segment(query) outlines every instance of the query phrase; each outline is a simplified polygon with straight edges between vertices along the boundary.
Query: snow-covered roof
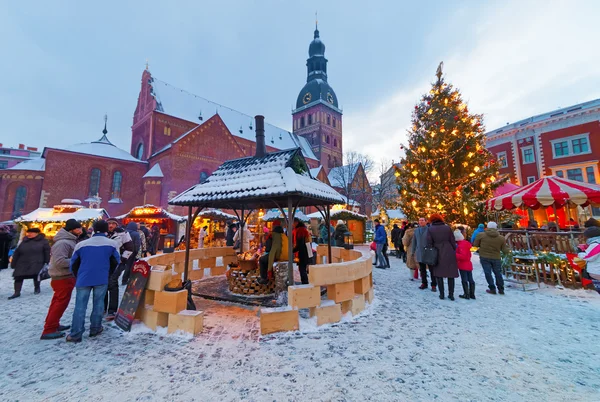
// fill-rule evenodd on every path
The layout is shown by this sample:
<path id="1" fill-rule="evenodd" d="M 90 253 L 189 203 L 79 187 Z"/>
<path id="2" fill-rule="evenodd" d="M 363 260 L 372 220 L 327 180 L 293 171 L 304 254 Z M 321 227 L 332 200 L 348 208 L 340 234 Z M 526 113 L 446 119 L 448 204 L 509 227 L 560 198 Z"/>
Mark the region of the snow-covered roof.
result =
<path id="1" fill-rule="evenodd" d="M 149 204 L 145 204 L 147 205 L 133 207 L 128 213 L 114 217 L 120 220 L 127 218 L 139 218 L 141 219 L 149 217 L 154 217 L 161 216 L 164 218 L 168 218 L 180 222 L 186 220 L 186 217 L 184 217 L 170 213 L 165 209 Z M 133 211 L 139 210 L 143 210 L 145 209 L 150 211 L 154 214 L 142 214 L 144 213 L 137 214 Z"/>
<path id="2" fill-rule="evenodd" d="M 34 158 L 36 159 L 31 159 L 23 161 L 7 169 L 8 170 L 14 170 L 37 171 L 45 171 L 45 159 L 41 158 Z"/>
<path id="3" fill-rule="evenodd" d="M 332 220 L 337 219 L 337 216 L 344 215 L 350 215 L 362 220 L 363 219 L 367 219 L 367 216 L 351 211 L 344 209 L 334 209 L 330 210 L 330 216 Z M 321 213 L 317 211 L 306 216 L 309 218 L 314 219 L 312 218 L 322 219 L 322 217 Z"/>
<path id="4" fill-rule="evenodd" d="M 201 97 L 173 86 L 156 78 L 152 78 L 151 86 L 157 105 L 157 111 L 183 119 L 201 124 L 218 113 L 232 135 L 254 142 L 255 140 L 254 121 L 253 117 Z M 307 140 L 276 126 L 265 123 L 265 139 L 266 145 L 280 150 L 295 148 L 301 148 L 305 157 L 317 160 Z"/>
<path id="5" fill-rule="evenodd" d="M 164 177 L 163 173 L 158 162 L 142 177 L 145 178 L 160 178 Z"/>
<path id="6" fill-rule="evenodd" d="M 109 141 L 105 133 L 99 140 L 88 143 L 80 143 L 71 145 L 64 148 L 56 148 L 65 151 L 102 157 L 132 162 L 147 163 L 137 159 L 128 153 L 128 152 L 117 147 Z M 44 156 L 46 151 L 44 150 Z"/>
<path id="7" fill-rule="evenodd" d="M 328 185 L 310 177 L 308 174 L 299 174 L 291 167 L 294 163 L 306 166 L 299 148 L 289 150 L 270 153 L 262 157 L 248 157 L 225 162 L 209 177 L 205 183 L 198 184 L 178 195 L 168 203 L 173 205 L 208 204 L 212 202 L 223 202 L 262 198 L 284 197 L 292 194 L 333 203 L 343 202 L 343 197 Z"/>
<path id="8" fill-rule="evenodd" d="M 109 217 L 108 213 L 103 209 L 80 208 L 73 212 L 65 213 L 55 213 L 53 208 L 39 208 L 14 220 L 17 222 L 65 222 L 69 219 L 74 219 L 81 222 L 96 219 L 103 219 Z"/>
<path id="9" fill-rule="evenodd" d="M 198 214 L 199 217 L 210 216 L 215 216 L 221 218 L 225 220 L 238 220 L 238 217 L 234 215 L 226 213 L 218 209 L 206 209 L 208 210 L 204 210 Z"/>
<path id="10" fill-rule="evenodd" d="M 332 186 L 337 187 L 348 187 L 353 180 L 358 170 L 360 163 L 356 163 L 332 168 L 329 172 L 328 179 Z"/>
<path id="11" fill-rule="evenodd" d="M 398 209 L 392 209 L 388 210 L 385 210 L 385 211 L 387 215 L 390 220 L 397 220 L 406 219 L 406 217 L 402 211 Z M 382 211 L 378 208 L 376 211 L 371 214 L 371 217 L 375 218 L 380 216 L 381 212 Z"/>
<path id="12" fill-rule="evenodd" d="M 316 168 L 314 168 L 310 169 L 310 173 L 313 178 L 317 178 L 317 177 L 321 170 L 323 170 L 323 166 L 321 165 Z"/>
<path id="13" fill-rule="evenodd" d="M 284 219 L 283 215 L 280 210 L 277 210 L 273 209 L 268 211 L 263 215 L 262 220 L 265 221 L 271 221 L 277 219 Z M 296 209 L 294 217 L 299 219 L 304 222 L 308 222 L 309 221 L 309 217 L 301 211 Z M 287 215 L 287 208 L 284 209 Z"/>

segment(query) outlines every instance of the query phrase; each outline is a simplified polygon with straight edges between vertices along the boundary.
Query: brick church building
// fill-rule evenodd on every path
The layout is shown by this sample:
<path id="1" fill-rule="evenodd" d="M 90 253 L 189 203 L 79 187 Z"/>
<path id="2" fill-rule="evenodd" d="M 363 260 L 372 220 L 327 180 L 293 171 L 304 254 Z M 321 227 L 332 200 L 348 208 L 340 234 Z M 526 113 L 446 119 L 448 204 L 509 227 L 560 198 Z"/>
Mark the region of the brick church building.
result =
<path id="1" fill-rule="evenodd" d="M 168 205 L 168 201 L 176 195 L 207 178 L 225 161 L 255 154 L 255 135 L 253 117 L 175 87 L 156 77 L 147 69 L 142 72 L 141 87 L 133 117 L 131 149 L 128 153 L 112 144 L 105 124 L 99 140 L 74 145 L 61 149 L 46 146 L 40 157 L 24 161 L 0 172 L 0 222 L 29 212 L 39 207 L 52 207 L 66 198 L 82 200 L 85 205 L 98 205 L 113 216 L 125 213 L 137 205 L 152 204 L 166 208 L 175 213 L 182 212 Z M 319 36 L 319 31 L 315 29 L 314 38 L 309 47 L 309 57 L 307 61 L 307 83 L 300 92 L 293 115 L 293 132 L 265 123 L 265 137 L 268 151 L 280 150 L 300 147 L 311 169 L 322 167 L 317 178 L 327 182 L 327 171 L 342 164 L 342 112 L 339 108 L 337 96 L 327 81 L 327 60 L 324 55 L 325 47 Z"/>

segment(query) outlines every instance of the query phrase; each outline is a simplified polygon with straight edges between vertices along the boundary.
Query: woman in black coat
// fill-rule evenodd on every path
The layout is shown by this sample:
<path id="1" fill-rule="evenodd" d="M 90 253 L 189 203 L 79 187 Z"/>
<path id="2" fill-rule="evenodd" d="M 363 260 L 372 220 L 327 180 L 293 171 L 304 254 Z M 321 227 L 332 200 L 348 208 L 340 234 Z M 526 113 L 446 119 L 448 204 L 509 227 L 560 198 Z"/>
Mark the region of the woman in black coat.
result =
<path id="1" fill-rule="evenodd" d="M 437 265 L 433 268 L 433 273 L 437 279 L 440 299 L 444 299 L 444 283 L 443 279 L 447 277 L 448 287 L 448 298 L 454 302 L 454 296 L 455 278 L 459 277 L 458 265 L 456 258 L 456 242 L 451 228 L 443 222 L 443 218 L 438 214 L 433 214 L 430 218 L 431 225 L 429 227 L 427 233 L 427 244 L 432 245 L 437 249 L 438 253 Z"/>
<path id="2" fill-rule="evenodd" d="M 13 274 L 14 282 L 14 294 L 7 299 L 19 298 L 24 279 L 33 279 L 34 283 L 34 294 L 40 294 L 40 284 L 37 278 L 39 273 L 44 265 L 50 262 L 50 247 L 48 241 L 38 228 L 32 228 L 27 230 L 26 236 L 13 254 L 11 266 L 14 270 Z"/>
<path id="3" fill-rule="evenodd" d="M 0 229 L 0 269 L 4 269 L 8 268 L 9 260 L 9 252 L 13 238 L 13 236 L 9 232 L 7 226 L 1 226 Z"/>

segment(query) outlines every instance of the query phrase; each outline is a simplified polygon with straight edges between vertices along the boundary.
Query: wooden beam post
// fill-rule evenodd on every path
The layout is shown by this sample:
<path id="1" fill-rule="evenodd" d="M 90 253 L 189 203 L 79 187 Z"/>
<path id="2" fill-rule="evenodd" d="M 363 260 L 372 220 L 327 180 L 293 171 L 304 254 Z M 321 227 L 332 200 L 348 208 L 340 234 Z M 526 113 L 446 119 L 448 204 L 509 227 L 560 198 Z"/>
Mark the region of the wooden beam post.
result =
<path id="1" fill-rule="evenodd" d="M 288 197 L 288 216 L 287 221 L 288 253 L 288 286 L 294 286 L 294 278 L 293 259 L 294 259 L 292 234 L 293 230 L 293 219 L 294 215 L 293 209 L 293 205 L 291 197 Z"/>
<path id="2" fill-rule="evenodd" d="M 328 258 L 327 263 L 330 264 L 332 263 L 332 259 L 331 240 L 331 235 L 330 230 L 331 224 L 330 209 L 329 204 L 325 204 L 326 210 L 325 209 L 326 218 L 327 240 L 328 254 Z"/>

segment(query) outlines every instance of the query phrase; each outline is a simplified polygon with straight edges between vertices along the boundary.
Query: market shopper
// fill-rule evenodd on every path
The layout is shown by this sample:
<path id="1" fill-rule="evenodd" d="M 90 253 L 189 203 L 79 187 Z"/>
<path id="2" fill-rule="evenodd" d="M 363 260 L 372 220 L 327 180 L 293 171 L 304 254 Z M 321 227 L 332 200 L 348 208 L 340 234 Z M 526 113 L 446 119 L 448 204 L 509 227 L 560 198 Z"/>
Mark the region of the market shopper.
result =
<path id="1" fill-rule="evenodd" d="M 147 253 L 150 253 L 151 249 L 151 244 L 150 246 L 151 238 L 151 233 L 149 229 L 147 227 L 145 222 L 140 222 L 139 226 L 139 230 L 144 234 L 144 238 L 145 240 L 143 244 L 143 257 L 146 257 Z"/>
<path id="2" fill-rule="evenodd" d="M 437 263 L 433 270 L 435 276 L 437 281 L 437 285 L 439 292 L 439 299 L 445 299 L 444 278 L 447 278 L 448 288 L 448 298 L 454 302 L 455 278 L 459 278 L 458 266 L 456 256 L 456 241 L 452 230 L 443 220 L 442 216 L 438 214 L 432 214 L 430 217 L 430 225 L 427 232 L 427 244 L 433 245 L 438 254 Z"/>
<path id="3" fill-rule="evenodd" d="M 459 230 L 455 230 L 454 235 L 456 243 L 456 257 L 463 289 L 463 294 L 458 297 L 465 299 L 475 299 L 475 284 L 472 273 L 473 267 L 471 260 L 471 245 L 465 238 L 463 233 Z"/>
<path id="4" fill-rule="evenodd" d="M 302 284 L 308 284 L 308 266 L 310 258 L 308 248 L 311 247 L 311 255 L 312 253 L 312 238 L 304 223 L 295 217 L 293 223 L 294 227 L 293 232 L 294 245 L 293 252 L 298 254 L 298 266 Z"/>
<path id="5" fill-rule="evenodd" d="M 389 268 L 389 262 L 384 254 L 384 248 L 387 241 L 387 235 L 384 227 L 380 223 L 379 218 L 374 220 L 375 225 L 375 229 L 374 240 L 376 244 L 376 257 L 377 255 L 376 264 L 377 262 L 376 268 Z"/>
<path id="6" fill-rule="evenodd" d="M 405 251 L 407 249 L 406 264 L 410 271 L 411 277 L 410 275 L 411 281 L 414 277 L 415 272 L 418 268 L 418 262 L 416 261 L 416 257 L 412 247 L 412 243 L 414 242 L 415 231 L 419 224 L 407 224 L 405 228 L 404 236 L 402 237 L 402 241 Z"/>
<path id="7" fill-rule="evenodd" d="M 479 248 L 480 261 L 485 274 L 489 289 L 486 290 L 487 293 L 494 294 L 498 293 L 504 295 L 504 282 L 501 270 L 502 263 L 501 258 L 501 252 L 509 252 L 504 238 L 497 230 L 497 224 L 492 221 L 487 223 L 487 229 L 483 232 L 477 235 L 473 245 Z"/>
<path id="8" fill-rule="evenodd" d="M 237 227 L 236 225 L 232 223 L 228 223 L 227 225 L 226 238 L 226 246 L 231 248 L 234 244 L 234 237 Z"/>
<path id="9" fill-rule="evenodd" d="M 122 285 L 126 285 L 128 283 L 131 272 L 133 265 L 138 258 L 138 255 L 142 246 L 142 241 L 138 231 L 138 224 L 132 221 L 128 223 L 126 229 L 133 243 L 133 255 L 128 258 L 123 273 L 122 281 Z"/>
<path id="10" fill-rule="evenodd" d="M 333 242 L 336 247 L 343 247 L 345 242 L 345 233 L 349 231 L 346 225 L 343 220 L 338 220 L 334 231 L 333 238 Z"/>
<path id="11" fill-rule="evenodd" d="M 418 223 L 419 227 L 415 229 L 414 238 L 412 242 L 412 248 L 416 259 L 419 265 L 419 269 L 422 283 L 419 289 L 428 289 L 428 283 L 427 277 L 428 266 L 423 261 L 423 249 L 426 247 L 428 226 L 427 225 L 427 221 L 424 217 L 420 217 Z M 437 281 L 435 278 L 433 271 L 433 267 L 429 267 L 429 271 L 431 284 L 431 291 L 436 292 L 437 290 Z"/>
<path id="12" fill-rule="evenodd" d="M 107 237 L 116 242 L 120 257 L 119 264 L 110 274 L 107 287 L 107 291 L 105 294 L 104 311 L 107 314 L 105 319 L 110 320 L 114 319 L 118 308 L 119 298 L 119 277 L 126 267 L 129 259 L 133 257 L 134 249 L 134 244 L 129 233 L 121 227 L 116 219 L 110 219 L 107 221 L 108 229 Z"/>
<path id="13" fill-rule="evenodd" d="M 283 233 L 283 229 L 279 221 L 274 221 L 272 227 L 272 231 L 266 236 L 264 254 L 259 258 L 260 278 L 256 281 L 260 284 L 269 284 L 269 277 L 268 273 L 272 270 L 273 264 L 281 258 L 284 243 L 287 239 Z"/>
<path id="14" fill-rule="evenodd" d="M 50 261 L 50 246 L 44 234 L 42 234 L 39 228 L 29 228 L 24 239 L 16 249 L 12 257 L 11 267 L 14 268 L 13 276 L 14 280 L 14 294 L 8 298 L 9 300 L 20 297 L 24 279 L 32 279 L 34 284 L 34 294 L 40 294 L 40 283 L 38 280 L 38 276 L 44 265 Z"/>
<path id="15" fill-rule="evenodd" d="M 471 237 L 471 244 L 473 244 L 477 235 L 485 230 L 485 225 L 482 223 L 480 223 L 477 228 L 473 231 L 473 233 Z"/>
<path id="16" fill-rule="evenodd" d="M 0 226 L 0 269 L 7 269 L 9 264 L 9 253 L 13 239 L 13 237 L 10 232 L 7 226 Z"/>
<path id="17" fill-rule="evenodd" d="M 242 228 L 240 228 L 235 232 L 234 237 L 234 249 L 242 253 L 250 249 L 250 242 L 254 237 L 247 224 L 244 224 Z M 243 232 L 243 237 L 242 235 Z"/>
<path id="18" fill-rule="evenodd" d="M 206 238 L 208 234 L 207 232 L 208 226 L 205 226 L 200 229 L 198 237 L 198 248 L 204 248 L 204 246 L 205 238 Z"/>
<path id="19" fill-rule="evenodd" d="M 76 279 L 76 300 L 70 334 L 66 338 L 67 342 L 81 342 L 84 331 L 85 317 L 90 294 L 93 294 L 92 311 L 90 318 L 90 337 L 95 337 L 103 332 L 102 321 L 104 298 L 107 290 L 110 273 L 115 270 L 119 263 L 120 257 L 118 250 L 118 244 L 113 240 L 107 238 L 108 226 L 107 222 L 102 219 L 94 223 L 94 236 L 89 239 L 77 244 L 70 262 L 70 269 Z"/>
<path id="20" fill-rule="evenodd" d="M 153 225 L 150 231 L 149 250 L 149 251 L 151 255 L 155 255 L 158 251 L 158 246 L 160 238 L 160 230 L 159 226 L 157 224 Z"/>
<path id="21" fill-rule="evenodd" d="M 600 227 L 596 226 L 590 226 L 584 230 L 584 236 L 586 240 L 586 250 L 578 254 L 578 257 L 586 261 L 586 268 L 583 274 L 591 280 L 597 292 L 600 294 Z"/>
<path id="22" fill-rule="evenodd" d="M 41 337 L 42 340 L 56 339 L 65 336 L 64 331 L 68 330 L 71 326 L 64 326 L 60 325 L 60 320 L 68 306 L 71 298 L 72 292 L 75 286 L 75 278 L 70 270 L 70 261 L 79 237 L 82 233 L 82 227 L 80 223 L 74 219 L 68 219 L 64 228 L 61 228 L 53 238 L 54 242 L 51 249 L 51 254 L 49 266 L 49 274 L 51 278 L 51 286 L 54 292 L 47 314 L 43 331 Z"/>
<path id="23" fill-rule="evenodd" d="M 401 236 L 402 230 L 397 224 L 394 224 L 390 234 L 392 243 L 394 245 L 396 258 L 402 258 L 402 254 L 404 253 L 404 245 L 403 245 Z"/>

